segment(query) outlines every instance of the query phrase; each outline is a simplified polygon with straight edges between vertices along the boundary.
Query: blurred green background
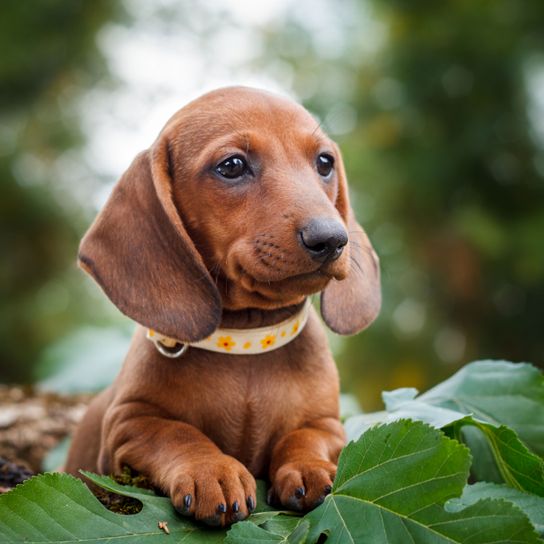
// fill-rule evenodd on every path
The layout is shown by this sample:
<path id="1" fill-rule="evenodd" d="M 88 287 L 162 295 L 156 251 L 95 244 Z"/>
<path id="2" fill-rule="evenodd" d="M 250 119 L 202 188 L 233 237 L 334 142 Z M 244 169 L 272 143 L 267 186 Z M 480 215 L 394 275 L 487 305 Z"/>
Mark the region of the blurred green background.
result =
<path id="1" fill-rule="evenodd" d="M 425 389 L 475 358 L 501 358 L 544 363 L 544 2 L 535 1 L 328 0 L 208 1 L 73 0 L 5 1 L 0 4 L 0 382 L 44 382 L 48 388 L 69 391 L 102 388 L 117 371 L 133 327 L 74 265 L 78 240 L 134 154 L 149 145 L 169 116 L 190 99 L 217 86 L 240 83 L 263 87 L 295 97 L 316 115 L 343 149 L 356 213 L 382 258 L 384 304 L 380 318 L 367 332 L 350 339 L 331 337 L 345 391 L 355 394 L 365 409 L 378 408 L 380 391 L 406 385 Z"/>

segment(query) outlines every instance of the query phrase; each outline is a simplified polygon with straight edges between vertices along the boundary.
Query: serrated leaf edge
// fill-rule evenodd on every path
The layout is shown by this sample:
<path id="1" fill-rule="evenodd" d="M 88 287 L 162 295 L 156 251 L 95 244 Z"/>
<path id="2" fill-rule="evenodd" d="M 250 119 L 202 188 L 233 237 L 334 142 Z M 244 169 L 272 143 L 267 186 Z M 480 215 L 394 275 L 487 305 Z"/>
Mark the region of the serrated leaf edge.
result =
<path id="1" fill-rule="evenodd" d="M 356 440 L 350 441 L 343 449 L 339 458 L 339 464 L 346 449 L 351 446 L 357 445 L 369 431 L 377 431 L 380 427 L 384 427 L 396 423 L 408 423 L 426 428 L 433 432 L 441 435 L 441 438 L 454 443 L 454 447 L 464 451 L 468 458 L 469 463 L 467 469 L 467 479 L 469 469 L 472 462 L 472 455 L 469 448 L 463 443 L 447 436 L 442 429 L 439 429 L 419 420 L 413 420 L 409 418 L 402 418 L 393 422 L 379 423 L 369 428 Z M 343 487 L 354 479 L 376 468 L 383 466 L 392 461 L 407 458 L 418 453 L 423 453 L 434 448 L 434 446 L 424 450 L 389 459 L 362 472 L 358 472 L 351 477 L 340 484 L 340 488 L 335 488 L 333 483 L 333 488 L 332 493 L 335 494 L 335 490 Z"/>

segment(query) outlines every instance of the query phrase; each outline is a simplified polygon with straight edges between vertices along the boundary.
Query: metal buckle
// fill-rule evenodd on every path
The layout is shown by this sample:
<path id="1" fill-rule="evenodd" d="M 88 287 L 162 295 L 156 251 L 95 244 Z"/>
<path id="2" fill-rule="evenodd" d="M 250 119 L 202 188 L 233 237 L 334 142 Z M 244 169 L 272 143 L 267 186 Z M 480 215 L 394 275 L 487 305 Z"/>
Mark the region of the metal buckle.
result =
<path id="1" fill-rule="evenodd" d="M 186 352 L 189 347 L 189 344 L 181 343 L 179 349 L 175 351 L 171 351 L 166 347 L 157 339 L 152 339 L 152 343 L 153 342 L 157 350 L 164 356 L 168 358 L 177 358 L 181 356 Z"/>

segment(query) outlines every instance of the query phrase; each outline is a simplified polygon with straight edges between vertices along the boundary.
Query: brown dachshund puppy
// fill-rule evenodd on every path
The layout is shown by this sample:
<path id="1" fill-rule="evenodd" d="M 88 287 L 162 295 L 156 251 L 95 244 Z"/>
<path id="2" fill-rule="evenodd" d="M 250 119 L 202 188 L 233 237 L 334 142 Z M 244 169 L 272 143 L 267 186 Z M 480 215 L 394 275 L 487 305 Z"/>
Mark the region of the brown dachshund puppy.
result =
<path id="1" fill-rule="evenodd" d="M 270 478 L 270 499 L 290 509 L 307 510 L 319 504 L 332 487 L 338 455 L 346 440 L 339 418 L 339 381 L 323 327 L 313 308 L 304 327 L 283 346 L 263 345 L 262 353 L 232 354 L 225 340 L 223 353 L 189 345 L 210 337 L 219 327 L 244 331 L 277 324 L 301 311 L 308 296 L 321 291 L 321 313 L 326 325 L 339 334 L 353 334 L 368 326 L 378 313 L 381 300 L 378 259 L 351 209 L 340 151 L 303 107 L 281 97 L 254 89 L 237 87 L 216 90 L 188 104 L 172 117 L 150 149 L 139 154 L 113 190 L 111 197 L 81 243 L 79 262 L 123 313 L 139 323 L 123 368 L 114 384 L 94 400 L 75 434 L 65 470 L 77 475 L 80 468 L 103 473 L 116 473 L 126 464 L 149 477 L 152 483 L 170 497 L 177 511 L 212 525 L 225 525 L 248 516 L 257 503 L 255 477 Z M 190 346 L 179 358 L 169 358 L 171 348 L 146 339 L 148 328 Z"/>

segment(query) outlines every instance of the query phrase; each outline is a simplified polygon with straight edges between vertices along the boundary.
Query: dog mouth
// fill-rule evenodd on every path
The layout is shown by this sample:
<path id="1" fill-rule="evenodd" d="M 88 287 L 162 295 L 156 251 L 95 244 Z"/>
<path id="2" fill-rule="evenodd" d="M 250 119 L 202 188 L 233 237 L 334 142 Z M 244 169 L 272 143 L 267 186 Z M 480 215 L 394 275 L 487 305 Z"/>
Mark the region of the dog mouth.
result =
<path id="1" fill-rule="evenodd" d="M 307 279 L 311 279 L 317 277 L 332 279 L 333 275 L 325 271 L 320 267 L 315 270 L 296 274 L 288 275 L 278 278 L 269 278 L 259 274 L 255 273 L 252 274 L 241 265 L 239 265 L 239 279 L 246 277 L 256 283 L 271 284 L 280 284 L 289 281 L 303 281 Z"/>
<path id="2" fill-rule="evenodd" d="M 260 276 L 250 272 L 240 264 L 238 264 L 236 277 L 234 281 L 241 285 L 244 289 L 250 292 L 255 292 L 268 297 L 273 296 L 281 296 L 282 293 L 289 294 L 309 295 L 322 290 L 330 280 L 336 277 L 321 266 L 315 270 L 273 279 Z"/>
<path id="3" fill-rule="evenodd" d="M 338 259 L 329 260 L 321 263 L 310 259 L 307 255 L 288 250 L 279 243 L 269 237 L 267 242 L 263 242 L 259 245 L 240 244 L 231 248 L 227 254 L 217 261 L 225 263 L 221 268 L 221 275 L 228 284 L 235 285 L 247 293 L 258 295 L 268 300 L 275 301 L 306 296 L 322 291 L 332 279 L 340 281 L 345 278 L 347 271 L 345 255 Z"/>

